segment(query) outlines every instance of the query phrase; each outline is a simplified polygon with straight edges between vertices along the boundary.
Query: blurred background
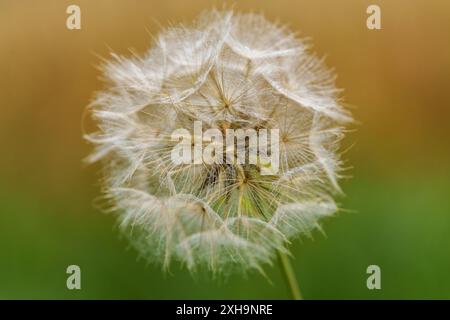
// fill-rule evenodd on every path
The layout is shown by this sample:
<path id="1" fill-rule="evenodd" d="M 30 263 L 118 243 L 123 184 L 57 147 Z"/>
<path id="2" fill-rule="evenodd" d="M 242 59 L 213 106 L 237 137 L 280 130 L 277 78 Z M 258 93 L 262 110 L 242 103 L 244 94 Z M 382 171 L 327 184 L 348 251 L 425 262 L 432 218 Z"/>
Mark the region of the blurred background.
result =
<path id="1" fill-rule="evenodd" d="M 240 277 L 232 277 L 226 281 L 213 281 L 203 274 L 192 276 L 174 266 L 169 274 L 165 274 L 156 266 L 146 265 L 118 234 L 113 216 L 100 213 L 92 204 L 99 194 L 98 166 L 85 167 L 81 161 L 92 149 L 82 138 L 81 125 L 83 111 L 95 92 L 103 87 L 96 67 L 111 49 L 122 54 L 129 54 L 129 47 L 142 54 L 150 46 L 151 37 L 170 22 L 189 21 L 206 8 L 221 7 L 224 2 L 201 0 L 128 1 L 124 0 L 24 1 L 0 0 L 0 298 L 112 299 L 221 298 L 290 298 L 278 266 L 267 268 L 270 282 L 255 273 L 243 281 Z M 445 1 L 313 0 L 239 0 L 233 5 L 236 10 L 263 12 L 270 20 L 279 20 L 304 36 L 311 37 L 317 53 L 327 57 L 327 64 L 335 68 L 339 76 L 338 82 L 359 123 L 345 141 L 348 150 L 345 155 L 352 177 L 342 182 L 346 196 L 339 199 L 342 208 L 348 209 L 325 223 L 326 236 L 316 233 L 313 240 L 306 239 L 293 245 L 294 265 L 304 297 L 308 299 L 369 299 L 450 298 L 450 42 L 450 3 Z M 382 30 L 372 31 L 366 28 L 366 8 L 371 4 L 379 4 L 382 12 Z M 71 264 L 80 265 L 82 291 L 66 289 L 66 267 Z M 81 7 L 81 30 L 67 30 L 66 25 L 66 7 L 75 3 Z M 368 290 L 366 268 L 373 263 L 381 267 L 382 290 Z"/>

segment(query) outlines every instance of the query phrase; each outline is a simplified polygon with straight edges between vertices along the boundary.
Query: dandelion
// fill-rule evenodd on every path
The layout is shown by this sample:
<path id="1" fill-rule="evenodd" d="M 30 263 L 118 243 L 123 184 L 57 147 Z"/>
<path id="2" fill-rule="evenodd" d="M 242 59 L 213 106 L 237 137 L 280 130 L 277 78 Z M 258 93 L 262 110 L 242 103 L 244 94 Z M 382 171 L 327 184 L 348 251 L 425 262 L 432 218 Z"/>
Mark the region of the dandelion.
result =
<path id="1" fill-rule="evenodd" d="M 96 146 L 95 152 L 88 157 L 89 162 L 103 160 L 105 172 L 103 181 L 105 197 L 109 199 L 110 209 L 117 213 L 120 227 L 141 255 L 150 261 L 160 261 L 166 269 L 175 259 L 192 271 L 205 268 L 216 274 L 257 270 L 263 274 L 263 265 L 270 264 L 279 255 L 295 297 L 300 295 L 287 257 L 289 241 L 297 237 L 310 235 L 322 218 L 332 216 L 338 210 L 333 197 L 339 190 L 338 181 L 341 164 L 337 150 L 344 133 L 343 127 L 352 117 L 341 105 L 333 73 L 325 67 L 323 61 L 311 53 L 307 42 L 298 38 L 285 27 L 268 22 L 263 16 L 255 14 L 238 14 L 228 11 L 211 11 L 201 15 L 191 26 L 174 26 L 163 31 L 155 40 L 153 46 L 144 56 L 127 58 L 115 54 L 103 65 L 104 75 L 108 81 L 107 89 L 97 94 L 91 105 L 93 117 L 100 130 L 85 137 Z M 224 132 L 228 129 L 278 129 L 280 166 L 278 172 L 268 175 L 262 174 L 262 164 L 215 163 L 174 163 L 170 157 L 175 144 L 171 136 L 172 131 L 181 128 L 192 130 L 194 121 L 201 121 L 204 127 Z"/>

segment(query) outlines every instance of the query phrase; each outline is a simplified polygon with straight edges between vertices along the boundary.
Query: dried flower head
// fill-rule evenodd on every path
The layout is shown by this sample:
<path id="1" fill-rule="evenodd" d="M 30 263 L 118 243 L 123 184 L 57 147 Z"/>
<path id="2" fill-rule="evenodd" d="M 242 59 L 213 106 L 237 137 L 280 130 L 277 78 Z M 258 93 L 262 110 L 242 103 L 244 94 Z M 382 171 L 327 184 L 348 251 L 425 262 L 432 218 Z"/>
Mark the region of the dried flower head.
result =
<path id="1" fill-rule="evenodd" d="M 161 261 L 166 268 L 172 260 L 179 260 L 191 270 L 204 266 L 214 272 L 255 269 L 262 271 L 262 264 L 270 263 L 277 250 L 286 251 L 289 240 L 300 235 L 308 235 L 318 226 L 319 219 L 332 215 L 338 209 L 332 197 L 339 189 L 337 182 L 340 165 L 337 149 L 343 134 L 343 124 L 351 120 L 351 116 L 340 104 L 334 76 L 317 57 L 309 53 L 308 45 L 285 28 L 269 22 L 261 15 L 211 11 L 200 16 L 192 26 L 177 26 L 166 29 L 158 36 L 152 48 L 142 57 L 125 58 L 112 53 L 113 59 L 104 65 L 104 74 L 110 83 L 106 91 L 100 92 L 92 103 L 93 117 L 98 123 L 99 131 L 85 137 L 96 146 L 96 151 L 88 158 L 91 162 L 103 159 L 105 164 L 104 191 L 119 219 L 120 225 L 144 258 Z M 224 131 L 228 129 L 279 129 L 279 171 L 270 175 L 261 175 L 261 164 L 197 164 L 191 163 L 175 165 L 170 157 L 175 143 L 171 137 L 172 132 L 180 127 L 192 130 L 194 121 L 202 121 L 204 127 Z"/>

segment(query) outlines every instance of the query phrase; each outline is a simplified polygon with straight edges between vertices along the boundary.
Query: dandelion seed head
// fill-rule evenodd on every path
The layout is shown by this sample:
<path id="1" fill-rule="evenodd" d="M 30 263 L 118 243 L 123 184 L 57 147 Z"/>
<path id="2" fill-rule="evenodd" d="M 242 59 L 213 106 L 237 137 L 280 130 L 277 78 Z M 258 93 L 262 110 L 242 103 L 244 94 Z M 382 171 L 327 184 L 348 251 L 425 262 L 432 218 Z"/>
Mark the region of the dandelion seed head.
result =
<path id="1" fill-rule="evenodd" d="M 205 266 L 215 274 L 253 269 L 263 272 L 263 265 L 270 264 L 278 250 L 285 251 L 290 240 L 300 236 L 309 236 L 313 230 L 319 228 L 321 219 L 332 215 L 338 210 L 333 197 L 339 190 L 338 181 L 341 164 L 338 151 L 344 125 L 351 120 L 351 115 L 341 105 L 334 75 L 319 58 L 310 52 L 309 45 L 286 28 L 268 21 L 259 14 L 237 14 L 230 11 L 210 11 L 203 14 L 190 26 L 178 25 L 163 30 L 155 40 L 151 49 L 143 56 L 123 57 L 115 54 L 102 66 L 108 87 L 97 94 L 91 105 L 93 118 L 99 127 L 97 132 L 85 136 L 95 146 L 95 150 L 88 158 L 89 162 L 102 160 L 104 164 L 103 192 L 117 215 L 120 227 L 143 257 L 167 267 L 174 261 L 179 261 L 192 271 Z M 260 166 L 252 164 L 191 164 L 175 165 L 171 159 L 171 152 L 175 144 L 170 133 L 179 128 L 192 130 L 194 121 L 202 121 L 206 129 L 279 129 L 280 169 L 272 175 L 262 175 Z"/>

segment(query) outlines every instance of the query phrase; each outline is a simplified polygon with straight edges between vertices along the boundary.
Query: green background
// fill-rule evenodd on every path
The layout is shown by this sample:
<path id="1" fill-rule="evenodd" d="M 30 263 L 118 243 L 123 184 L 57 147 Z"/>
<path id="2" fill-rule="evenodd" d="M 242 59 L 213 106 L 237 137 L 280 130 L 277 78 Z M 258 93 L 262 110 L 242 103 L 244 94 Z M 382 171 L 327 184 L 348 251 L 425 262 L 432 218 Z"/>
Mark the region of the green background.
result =
<path id="1" fill-rule="evenodd" d="M 95 91 L 101 89 L 100 73 L 95 67 L 110 48 L 126 55 L 130 46 L 141 54 L 150 44 L 149 33 L 154 35 L 169 22 L 189 21 L 202 10 L 213 6 L 211 1 L 76 1 L 82 12 L 82 30 L 70 31 L 65 28 L 66 10 L 71 1 L 1 1 L 0 6 L 0 276 L 0 298 L 112 299 L 221 298 L 290 298 L 278 265 L 266 268 L 270 281 L 257 274 L 250 274 L 247 279 L 236 276 L 220 280 L 210 280 L 207 274 L 192 275 L 174 265 L 170 274 L 163 273 L 158 266 L 146 265 L 119 235 L 114 218 L 95 209 L 94 200 L 99 195 L 98 166 L 84 167 L 81 161 L 92 149 L 81 138 L 83 111 Z M 382 8 L 382 31 L 370 31 L 365 27 L 366 7 L 374 1 L 255 1 L 236 2 L 235 10 L 263 11 L 268 18 L 284 22 L 303 36 L 310 36 L 318 53 L 327 56 L 327 63 L 335 68 L 339 76 L 338 85 L 345 89 L 344 95 L 358 121 L 344 143 L 348 178 L 341 182 L 346 195 L 338 199 L 342 211 L 324 223 L 325 236 L 317 232 L 313 238 L 293 242 L 294 266 L 304 297 L 308 299 L 367 299 L 450 298 L 450 155 L 449 148 L 450 124 L 450 46 L 448 39 L 450 5 L 442 1 L 376 1 Z M 66 267 L 72 264 L 81 266 L 82 289 L 71 291 L 66 288 Z M 368 290 L 366 268 L 373 263 L 381 267 L 382 290 Z"/>

